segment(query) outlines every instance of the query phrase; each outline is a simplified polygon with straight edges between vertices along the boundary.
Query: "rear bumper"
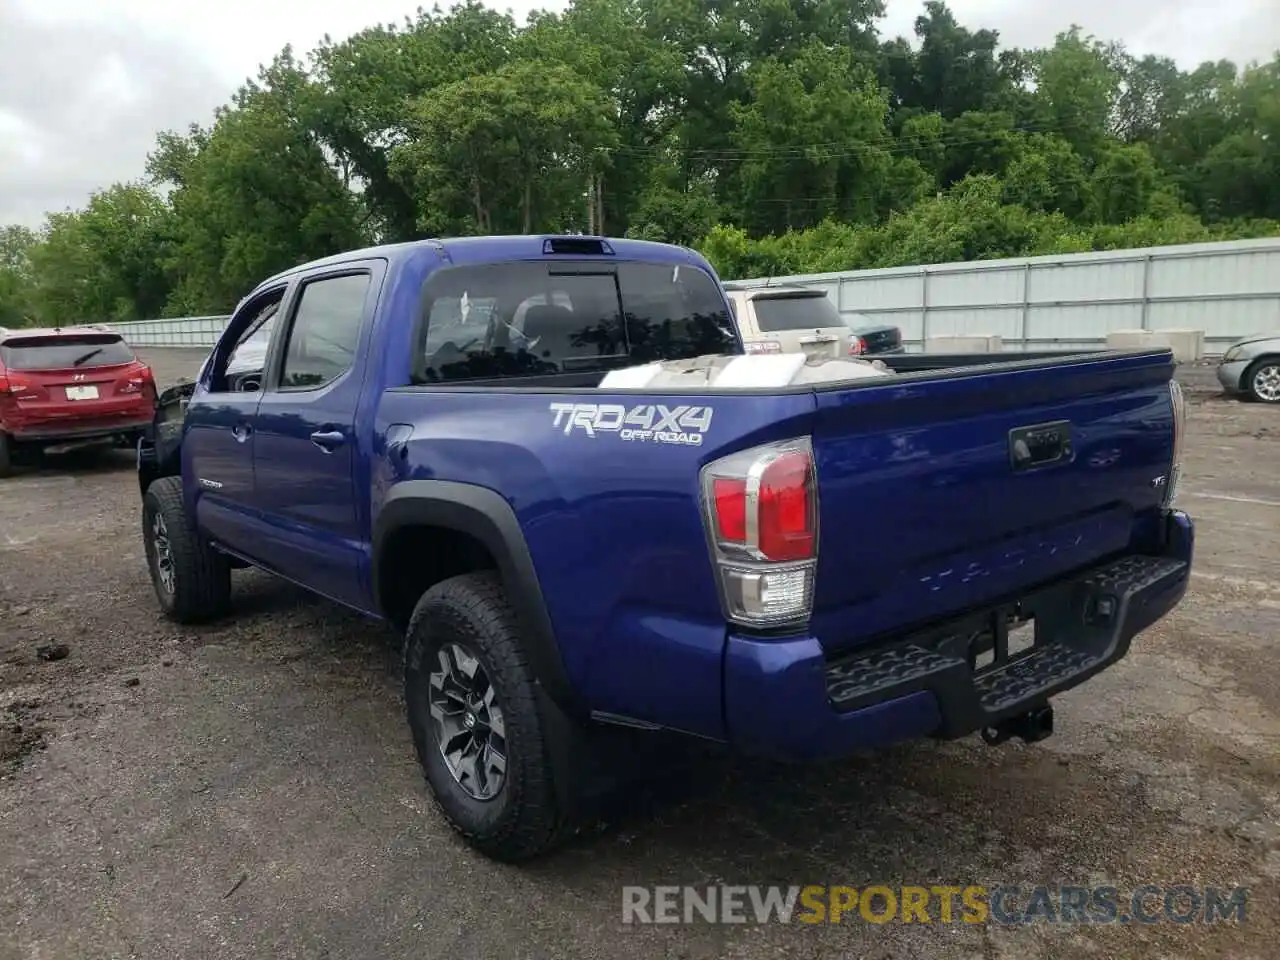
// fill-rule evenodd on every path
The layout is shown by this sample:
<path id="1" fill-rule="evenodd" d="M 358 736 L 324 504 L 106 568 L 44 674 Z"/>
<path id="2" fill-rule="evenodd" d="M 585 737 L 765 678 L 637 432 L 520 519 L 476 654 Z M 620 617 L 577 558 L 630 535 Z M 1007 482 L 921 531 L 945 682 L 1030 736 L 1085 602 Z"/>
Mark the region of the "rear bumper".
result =
<path id="1" fill-rule="evenodd" d="M 895 639 L 849 657 L 827 659 L 816 637 L 771 641 L 732 636 L 729 641 L 725 669 L 725 709 L 730 740 L 739 750 L 793 759 L 833 757 L 902 740 L 933 736 L 948 739 L 961 737 L 1041 706 L 1053 695 L 1075 686 L 1124 657 L 1134 636 L 1167 614 L 1185 595 L 1193 553 L 1194 524 L 1186 514 L 1174 511 L 1167 520 L 1164 549 L 1157 555 L 1131 555 L 1042 588 L 1022 599 L 1023 612 L 1035 614 L 1038 632 L 1032 649 L 1003 664 L 975 672 L 968 652 L 971 641 L 995 615 L 1002 618 L 1012 604 L 994 608 Z"/>
<path id="2" fill-rule="evenodd" d="M 106 418 L 89 422 L 81 421 L 68 421 L 62 422 L 45 420 L 13 426 L 11 433 L 15 440 L 24 443 L 47 443 L 106 438 L 125 433 L 140 432 L 151 423 L 152 414 L 149 408 L 135 415 Z"/>
<path id="3" fill-rule="evenodd" d="M 1247 360 L 1220 363 L 1216 370 L 1217 379 L 1224 390 L 1229 393 L 1238 393 L 1243 391 L 1242 382 L 1243 376 L 1251 361 Z"/>

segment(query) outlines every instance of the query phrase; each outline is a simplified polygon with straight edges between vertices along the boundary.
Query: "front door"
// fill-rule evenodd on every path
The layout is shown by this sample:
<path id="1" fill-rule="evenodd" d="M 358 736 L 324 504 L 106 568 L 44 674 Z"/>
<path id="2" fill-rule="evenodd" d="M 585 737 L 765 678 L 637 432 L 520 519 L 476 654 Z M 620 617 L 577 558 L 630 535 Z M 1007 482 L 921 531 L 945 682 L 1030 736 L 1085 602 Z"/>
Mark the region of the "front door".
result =
<path id="1" fill-rule="evenodd" d="M 288 287 L 282 284 L 241 305 L 227 327 L 230 336 L 240 333 L 233 346 L 217 348 L 206 363 L 185 413 L 182 449 L 183 475 L 191 480 L 184 492 L 189 512 L 210 537 L 239 551 L 255 542 L 254 428 L 260 398 L 261 364 L 239 362 L 252 355 L 252 338 L 278 307 Z"/>
<path id="2" fill-rule="evenodd" d="M 260 552 L 275 571 L 332 598 L 365 609 L 369 604 L 362 573 L 366 544 L 355 502 L 354 472 L 358 461 L 355 421 L 364 375 L 364 357 L 360 351 L 361 333 L 372 314 L 384 269 L 380 261 L 357 267 L 345 266 L 341 272 L 303 277 L 271 362 L 274 373 L 265 382 L 255 424 L 254 468 L 258 502 L 263 512 L 265 542 Z"/>

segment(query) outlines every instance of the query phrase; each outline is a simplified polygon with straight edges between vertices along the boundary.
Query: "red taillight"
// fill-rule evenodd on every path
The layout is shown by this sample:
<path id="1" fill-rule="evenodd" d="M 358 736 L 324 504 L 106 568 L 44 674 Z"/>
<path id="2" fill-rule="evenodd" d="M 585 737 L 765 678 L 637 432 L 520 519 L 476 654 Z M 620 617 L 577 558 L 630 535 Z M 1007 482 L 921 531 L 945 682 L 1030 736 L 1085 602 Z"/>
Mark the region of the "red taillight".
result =
<path id="1" fill-rule="evenodd" d="M 858 336 L 852 336 L 850 342 L 849 355 L 854 356 L 862 355 L 867 352 L 867 346 L 864 340 Z"/>
<path id="2" fill-rule="evenodd" d="M 146 387 L 154 384 L 153 376 L 149 367 L 143 366 L 138 370 L 132 373 L 126 378 L 119 392 L 127 394 L 143 392 Z"/>
<path id="3" fill-rule="evenodd" d="M 795 624 L 807 619 L 812 606 L 813 577 L 816 565 L 818 529 L 816 470 L 809 438 L 767 444 L 736 453 L 707 464 L 702 471 L 702 490 L 709 528 L 712 534 L 712 550 L 727 620 L 744 625 L 773 627 Z"/>
<path id="4" fill-rule="evenodd" d="M 794 451 L 782 455 L 768 464 L 761 475 L 759 488 L 757 545 L 764 558 L 777 562 L 810 559 L 814 554 L 816 517 L 813 508 L 812 462 L 809 453 L 802 451 Z"/>
<path id="5" fill-rule="evenodd" d="M 28 382 L 11 376 L 0 375 L 0 396 L 21 394 L 31 389 L 32 385 Z"/>
<path id="6" fill-rule="evenodd" d="M 746 539 L 746 479 L 730 478 L 713 478 L 713 494 L 717 532 L 719 540 L 732 543 L 744 544 Z"/>

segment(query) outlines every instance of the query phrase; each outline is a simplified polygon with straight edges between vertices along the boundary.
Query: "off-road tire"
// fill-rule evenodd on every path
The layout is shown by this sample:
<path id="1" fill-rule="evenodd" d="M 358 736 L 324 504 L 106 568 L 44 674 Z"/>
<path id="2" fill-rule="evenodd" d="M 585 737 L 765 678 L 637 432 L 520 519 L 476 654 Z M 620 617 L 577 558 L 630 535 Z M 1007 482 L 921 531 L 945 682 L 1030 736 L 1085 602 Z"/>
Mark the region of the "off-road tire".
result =
<path id="1" fill-rule="evenodd" d="M 554 848 L 570 831 L 556 794 L 553 765 L 547 739 L 548 726 L 539 709 L 534 676 L 521 642 L 518 620 L 496 573 L 482 572 L 457 576 L 432 586 L 417 603 L 407 630 L 404 651 L 404 696 L 414 745 L 436 805 L 457 833 L 474 849 L 495 860 L 511 863 L 528 860 Z M 501 706 L 505 730 L 506 772 L 496 796 L 488 800 L 477 800 L 463 789 L 444 761 L 431 720 L 429 702 L 430 674 L 437 664 L 439 651 L 447 643 L 460 644 L 479 660 Z"/>
<path id="2" fill-rule="evenodd" d="M 158 600 L 165 615 L 176 622 L 189 624 L 207 621 L 223 615 L 229 610 L 231 588 L 230 565 L 226 557 L 216 552 L 189 522 L 185 514 L 180 477 L 163 477 L 151 483 L 144 497 L 142 514 L 144 546 L 148 567 Z M 157 515 L 162 517 L 168 542 L 173 580 L 172 591 L 162 584 L 153 525 Z"/>

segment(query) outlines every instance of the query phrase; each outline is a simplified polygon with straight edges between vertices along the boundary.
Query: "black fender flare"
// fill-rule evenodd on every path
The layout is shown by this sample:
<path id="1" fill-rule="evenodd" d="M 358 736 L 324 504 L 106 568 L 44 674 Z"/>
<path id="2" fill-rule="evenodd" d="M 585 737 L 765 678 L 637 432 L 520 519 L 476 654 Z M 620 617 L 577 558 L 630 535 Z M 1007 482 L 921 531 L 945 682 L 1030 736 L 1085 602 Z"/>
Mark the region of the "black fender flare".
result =
<path id="1" fill-rule="evenodd" d="M 381 591 L 380 563 L 390 536 L 398 529 L 411 526 L 434 526 L 469 535 L 484 545 L 497 564 L 500 577 L 525 631 L 526 651 L 536 679 L 554 704 L 574 716 L 583 713 L 561 656 L 531 553 L 512 507 L 499 493 L 485 487 L 450 480 L 404 480 L 392 486 L 373 524 L 371 551 L 371 580 L 379 612 L 386 611 Z"/>

